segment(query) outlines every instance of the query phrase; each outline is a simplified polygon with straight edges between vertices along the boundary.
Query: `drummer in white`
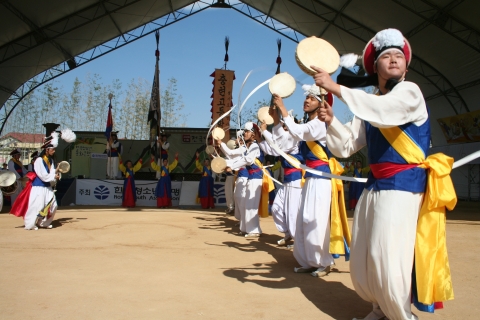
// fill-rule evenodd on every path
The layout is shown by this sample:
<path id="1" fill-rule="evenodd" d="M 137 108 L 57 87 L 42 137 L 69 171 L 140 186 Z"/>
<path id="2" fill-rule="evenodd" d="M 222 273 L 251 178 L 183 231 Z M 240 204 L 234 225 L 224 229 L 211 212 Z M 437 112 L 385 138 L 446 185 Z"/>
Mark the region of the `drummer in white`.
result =
<path id="1" fill-rule="evenodd" d="M 298 213 L 295 235 L 294 255 L 300 267 L 294 269 L 295 272 L 301 273 L 312 272 L 312 276 L 321 277 L 329 273 L 334 260 L 329 251 L 330 239 L 330 209 L 332 188 L 330 179 L 326 179 L 307 172 L 305 176 L 305 182 L 302 192 L 301 206 Z M 274 95 L 274 103 L 280 111 L 291 136 L 300 144 L 300 150 L 307 166 L 314 169 L 330 173 L 328 162 L 328 150 L 326 146 L 326 125 L 317 119 L 317 111 L 320 106 L 321 96 L 320 89 L 314 85 L 310 86 L 304 85 L 306 97 L 303 104 L 303 109 L 308 117 L 306 124 L 296 124 L 287 111 L 281 97 Z"/>

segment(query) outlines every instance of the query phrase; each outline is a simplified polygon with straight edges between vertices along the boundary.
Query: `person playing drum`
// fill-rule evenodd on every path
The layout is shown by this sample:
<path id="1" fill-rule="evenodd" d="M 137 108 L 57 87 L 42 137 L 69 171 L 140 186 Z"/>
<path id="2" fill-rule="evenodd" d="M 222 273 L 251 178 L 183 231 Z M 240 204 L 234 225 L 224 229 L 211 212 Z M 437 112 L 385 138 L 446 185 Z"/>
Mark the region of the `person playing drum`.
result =
<path id="1" fill-rule="evenodd" d="M 315 83 L 343 100 L 355 116 L 350 123 L 342 125 L 328 104 L 324 104 L 319 113 L 319 119 L 329 125 L 326 137 L 328 147 L 334 155 L 345 159 L 367 145 L 371 173 L 355 210 L 352 235 L 350 272 L 353 284 L 360 297 L 372 303 L 374 309 L 363 319 L 419 319 L 411 312 L 411 302 L 421 301 L 415 305 L 421 310 L 432 312 L 439 304 L 432 303 L 453 299 L 453 294 L 445 242 L 445 213 L 438 204 L 437 194 L 426 187 L 431 181 L 436 183 L 431 164 L 445 163 L 445 168 L 454 160 L 438 153 L 425 159 L 430 143 L 430 122 L 425 100 L 419 87 L 414 83 L 405 80 L 408 66 L 412 56 L 411 47 L 400 31 L 393 29 L 379 31 L 366 46 L 363 56 L 364 69 L 377 84 L 377 94 L 370 94 L 335 83 L 327 72 L 314 66 L 315 73 Z M 442 194 L 450 196 L 442 200 L 450 210 L 455 206 L 456 198 L 454 190 L 444 190 Z M 445 178 L 449 178 L 449 170 L 445 169 Z M 430 233 L 434 240 L 427 238 Z M 444 230 L 437 234 L 436 230 Z"/>
<path id="2" fill-rule="evenodd" d="M 20 193 L 22 191 L 23 187 L 20 181 L 27 173 L 28 172 L 25 168 L 20 160 L 21 156 L 21 152 L 17 149 L 14 149 L 10 154 L 12 157 L 8 163 L 8 170 L 12 172 L 16 175 L 17 179 L 17 190 L 10 196 L 11 198 L 11 205 L 13 205 L 17 197 Z"/>
<path id="3" fill-rule="evenodd" d="M 60 176 L 56 169 L 54 157 L 55 151 L 58 144 L 58 133 L 54 132 L 46 138 L 42 148 L 43 149 L 39 156 L 35 161 L 34 166 L 34 171 L 27 174 L 29 181 L 26 186 L 18 197 L 16 202 L 12 206 L 10 213 L 24 218 L 25 230 L 37 230 L 39 227 L 51 229 L 53 220 L 57 209 L 57 204 L 52 185 L 56 183 Z M 39 212 L 48 210 L 47 214 L 39 220 L 38 218 Z"/>
<path id="4" fill-rule="evenodd" d="M 330 223 L 332 188 L 330 179 L 321 177 L 308 172 L 305 175 L 305 183 L 303 187 L 300 208 L 298 212 L 295 234 L 294 256 L 301 267 L 293 268 L 296 273 L 306 273 L 311 272 L 312 276 L 323 277 L 329 273 L 334 262 L 334 258 L 330 252 Z M 290 143 L 299 143 L 299 150 L 307 166 L 316 170 L 330 173 L 329 161 L 330 153 L 326 144 L 326 125 L 318 120 L 317 113 L 322 100 L 320 88 L 315 85 L 303 85 L 306 97 L 303 104 L 303 109 L 307 119 L 305 124 L 296 124 L 293 117 L 289 115 L 280 96 L 274 95 L 274 103 L 278 108 L 288 129 L 288 133 L 292 138 Z M 286 146 L 288 140 L 284 137 L 280 144 Z"/>

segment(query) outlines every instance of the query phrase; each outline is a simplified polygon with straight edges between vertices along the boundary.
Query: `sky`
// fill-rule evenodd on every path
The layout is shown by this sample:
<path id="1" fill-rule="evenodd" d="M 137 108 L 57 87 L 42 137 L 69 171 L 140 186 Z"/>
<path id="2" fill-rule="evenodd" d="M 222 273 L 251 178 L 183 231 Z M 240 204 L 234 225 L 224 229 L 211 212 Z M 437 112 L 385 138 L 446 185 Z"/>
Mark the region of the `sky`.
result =
<path id="1" fill-rule="evenodd" d="M 277 52 L 277 38 L 282 40 L 281 56 L 282 58 L 281 71 L 289 73 L 302 84 L 313 84 L 313 78 L 302 72 L 295 62 L 295 51 L 297 43 L 270 29 L 256 21 L 231 9 L 209 8 L 160 30 L 160 84 L 162 92 L 169 78 L 176 77 L 178 93 L 182 96 L 185 107 L 182 112 L 187 115 L 186 127 L 205 127 L 209 123 L 211 115 L 212 73 L 216 68 L 223 68 L 225 51 L 224 40 L 227 35 L 230 40 L 228 69 L 235 71 L 236 78 L 233 88 L 234 105 L 237 104 L 241 85 L 248 73 L 253 70 L 241 93 L 242 100 L 258 85 L 275 75 Z M 96 73 L 100 75 L 105 85 L 110 83 L 115 79 L 120 79 L 125 87 L 134 78 L 143 78 L 152 83 L 154 73 L 156 44 L 154 34 L 150 34 L 123 47 L 72 70 L 57 78 L 56 82 L 66 90 L 70 91 L 77 76 L 82 82 L 87 75 Z M 284 100 L 287 109 L 294 109 L 296 115 L 303 115 L 302 108 L 304 97 L 301 85 L 297 83 L 296 91 L 292 96 Z M 268 101 L 271 96 L 266 85 L 247 102 L 246 107 L 251 106 L 264 99 Z M 334 105 L 335 114 L 341 120 L 347 117 L 348 108 L 337 99 Z"/>

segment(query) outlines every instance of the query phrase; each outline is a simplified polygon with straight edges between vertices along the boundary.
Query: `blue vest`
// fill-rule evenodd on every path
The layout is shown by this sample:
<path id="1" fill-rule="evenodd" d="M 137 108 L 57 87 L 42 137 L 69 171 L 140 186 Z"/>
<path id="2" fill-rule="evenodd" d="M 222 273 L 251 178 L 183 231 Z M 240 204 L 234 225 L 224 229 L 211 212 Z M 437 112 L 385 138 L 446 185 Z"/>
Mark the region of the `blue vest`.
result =
<path id="1" fill-rule="evenodd" d="M 260 167 L 254 163 L 251 165 L 246 167 L 248 171 L 256 171 L 252 173 L 249 172 L 249 174 L 248 178 L 251 179 L 263 179 L 263 172 Z M 264 154 L 262 150 L 260 148 L 260 155 L 257 159 L 263 164 L 264 160 Z"/>
<path id="2" fill-rule="evenodd" d="M 305 161 L 306 164 L 307 162 L 308 161 L 312 161 L 321 160 L 316 156 L 315 156 L 308 146 L 306 142 L 305 141 L 301 141 L 299 146 L 300 150 L 301 153 Z M 320 165 L 322 166 L 317 166 L 313 169 L 324 172 L 329 173 L 331 173 L 330 169 L 328 165 Z M 321 145 L 320 146 L 326 154 L 329 159 L 332 155 L 328 148 L 317 141 L 314 142 L 319 145 Z M 321 177 L 308 172 L 305 173 L 305 178 L 312 177 L 327 179 L 329 179 L 330 178 Z"/>
<path id="3" fill-rule="evenodd" d="M 300 170 L 298 171 L 293 171 L 292 173 L 288 174 L 284 174 L 284 182 L 290 182 L 298 180 L 302 178 L 302 171 Z M 283 157 L 280 160 L 282 168 L 287 169 L 295 168 Z M 304 162 L 303 157 L 301 153 L 296 153 L 298 154 L 289 154 L 298 160 L 300 161 L 300 163 L 304 164 Z"/>
<path id="4" fill-rule="evenodd" d="M 412 168 L 398 173 L 391 177 L 383 179 L 376 179 L 370 171 L 366 187 L 367 189 L 382 190 L 398 190 L 416 193 L 421 193 L 425 192 L 427 174 L 425 169 L 419 168 Z M 378 128 L 365 121 L 366 134 L 368 150 L 369 163 L 374 164 L 388 162 L 399 164 L 408 164 L 394 149 L 384 137 Z M 420 126 L 410 123 L 399 126 L 423 151 L 425 155 L 427 155 L 430 143 L 430 123 L 428 119 L 425 123 Z"/>
<path id="5" fill-rule="evenodd" d="M 32 184 L 32 186 L 48 187 L 52 187 L 51 186 L 50 182 L 45 182 L 42 180 L 37 176 L 33 181 Z M 50 169 L 44 159 L 42 157 L 42 162 L 48 174 L 49 172 L 50 174 Z M 53 159 L 50 159 L 52 165 L 54 165 Z"/>

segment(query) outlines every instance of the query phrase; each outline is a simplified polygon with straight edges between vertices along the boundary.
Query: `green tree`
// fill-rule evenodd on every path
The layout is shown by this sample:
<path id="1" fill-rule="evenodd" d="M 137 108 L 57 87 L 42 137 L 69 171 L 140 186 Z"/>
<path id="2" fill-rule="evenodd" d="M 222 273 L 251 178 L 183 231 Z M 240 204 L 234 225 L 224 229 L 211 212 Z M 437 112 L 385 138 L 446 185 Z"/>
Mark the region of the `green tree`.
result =
<path id="1" fill-rule="evenodd" d="M 177 80 L 174 78 L 170 78 L 167 85 L 165 90 L 162 92 L 160 104 L 161 108 L 161 127 L 185 127 L 186 123 L 185 121 L 188 115 L 182 112 L 184 105 L 182 96 L 177 94 Z"/>

